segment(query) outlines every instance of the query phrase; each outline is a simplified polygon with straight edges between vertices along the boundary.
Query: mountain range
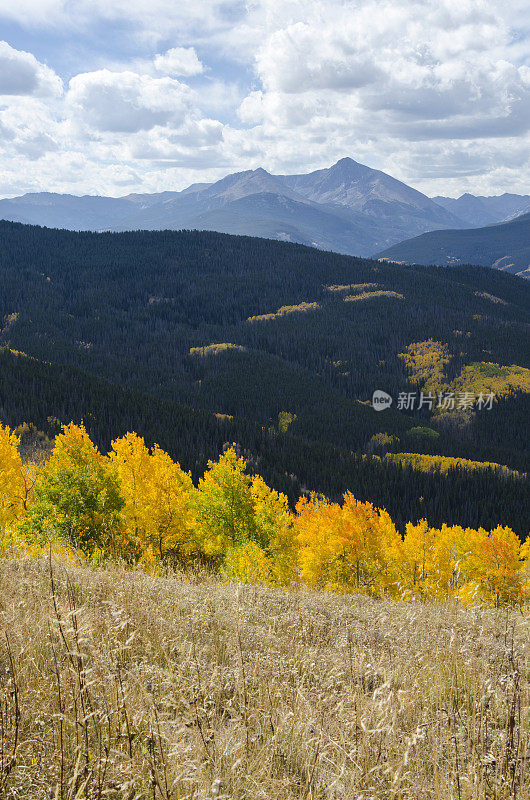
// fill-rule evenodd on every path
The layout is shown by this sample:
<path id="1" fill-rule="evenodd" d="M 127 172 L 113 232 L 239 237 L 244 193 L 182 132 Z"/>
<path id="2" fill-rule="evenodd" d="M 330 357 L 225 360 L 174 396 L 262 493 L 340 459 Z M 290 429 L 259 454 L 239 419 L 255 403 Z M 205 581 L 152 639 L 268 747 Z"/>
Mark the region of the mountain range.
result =
<path id="1" fill-rule="evenodd" d="M 131 194 L 119 198 L 87 195 L 82 197 L 51 193 L 36 193 L 0 200 L 0 218 L 11 221 L 75 230 L 105 231 L 198 229 L 296 242 L 345 254 L 367 256 L 405 240 L 433 230 L 460 229 L 498 222 L 530 208 L 530 195 L 503 195 L 499 197 L 474 197 L 466 194 L 457 199 L 442 197 L 431 198 L 383 172 L 363 165 L 350 158 L 343 158 L 331 167 L 306 174 L 273 175 L 261 168 L 231 174 L 214 183 L 195 183 L 183 191 L 152 194 Z"/>
<path id="2" fill-rule="evenodd" d="M 441 196 L 431 198 L 437 203 L 452 213 L 469 226 L 480 227 L 508 220 L 526 213 L 530 212 L 530 195 L 521 195 L 505 193 L 503 195 L 490 197 L 476 196 L 467 193 L 455 199 Z"/>
<path id="3" fill-rule="evenodd" d="M 526 278 L 530 278 L 530 213 L 526 213 L 510 221 L 478 228 L 463 230 L 432 231 L 397 244 L 379 253 L 379 257 L 397 262 L 423 264 L 475 264 L 497 268 Z"/>

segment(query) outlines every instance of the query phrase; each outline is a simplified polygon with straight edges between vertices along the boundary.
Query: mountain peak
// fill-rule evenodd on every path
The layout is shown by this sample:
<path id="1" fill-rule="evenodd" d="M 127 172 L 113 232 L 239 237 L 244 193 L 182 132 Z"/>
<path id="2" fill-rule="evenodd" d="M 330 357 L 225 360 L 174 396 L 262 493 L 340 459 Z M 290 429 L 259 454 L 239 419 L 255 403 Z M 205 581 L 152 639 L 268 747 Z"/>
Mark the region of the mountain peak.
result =
<path id="1" fill-rule="evenodd" d="M 458 220 L 421 193 L 389 175 L 355 161 L 349 157 L 344 157 L 327 169 L 318 170 L 308 174 L 283 176 L 284 182 L 291 188 L 312 202 L 344 206 L 350 209 L 373 216 L 379 219 L 390 211 L 390 205 L 413 208 L 415 214 L 419 211 L 427 217 L 434 227 L 453 225 L 458 226 Z"/>
<path id="2" fill-rule="evenodd" d="M 226 201 L 230 201 L 256 194 L 267 192 L 289 197 L 295 197 L 294 193 L 285 186 L 278 177 L 272 175 L 263 168 L 259 167 L 253 170 L 248 170 L 232 174 L 209 186 L 204 193 L 210 197 L 222 198 Z"/>
<path id="3" fill-rule="evenodd" d="M 361 174 L 369 174 L 377 172 L 369 167 L 360 163 L 349 157 L 345 157 L 340 159 L 326 171 L 328 173 L 332 175 L 347 175 L 357 177 Z"/>
<path id="4" fill-rule="evenodd" d="M 332 169 L 338 167 L 359 166 L 363 166 L 358 162 L 350 157 L 343 157 L 336 162 L 331 168 Z"/>

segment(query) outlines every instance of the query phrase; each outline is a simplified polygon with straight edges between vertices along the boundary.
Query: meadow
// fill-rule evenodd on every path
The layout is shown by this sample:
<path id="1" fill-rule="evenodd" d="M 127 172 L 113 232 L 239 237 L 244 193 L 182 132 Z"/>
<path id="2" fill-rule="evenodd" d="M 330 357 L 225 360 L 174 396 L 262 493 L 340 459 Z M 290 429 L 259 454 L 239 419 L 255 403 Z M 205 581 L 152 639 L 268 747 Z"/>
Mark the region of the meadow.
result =
<path id="1" fill-rule="evenodd" d="M 281 589 L 224 582 L 206 572 L 154 574 L 115 565 L 89 567 L 50 551 L 49 556 L 0 559 L 0 797 L 69 800 L 85 798 L 200 800 L 213 797 L 235 800 L 320 800 L 337 798 L 423 800 L 530 798 L 529 746 L 529 619 L 517 609 L 464 607 L 455 601 L 404 602 L 301 588 Z"/>

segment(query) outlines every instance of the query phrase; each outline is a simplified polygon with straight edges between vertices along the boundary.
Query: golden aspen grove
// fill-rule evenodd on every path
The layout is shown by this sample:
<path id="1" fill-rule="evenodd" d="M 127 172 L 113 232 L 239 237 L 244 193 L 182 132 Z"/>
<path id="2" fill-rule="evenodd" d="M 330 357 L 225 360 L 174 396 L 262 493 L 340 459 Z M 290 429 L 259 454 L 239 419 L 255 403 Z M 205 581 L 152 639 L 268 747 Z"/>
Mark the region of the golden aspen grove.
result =
<path id="1" fill-rule="evenodd" d="M 300 497 L 293 514 L 284 495 L 270 488 L 260 476 L 248 473 L 245 461 L 231 446 L 215 461 L 211 461 L 196 487 L 191 477 L 157 445 L 149 449 L 142 438 L 133 432 L 113 441 L 109 455 L 101 454 L 91 441 L 83 425 L 68 424 L 56 438 L 50 457 L 39 464 L 21 459 L 17 434 L 0 424 L 0 556 L 19 553 L 46 554 L 53 547 L 76 553 L 82 560 L 101 564 L 113 559 L 151 571 L 172 567 L 180 570 L 200 566 L 219 574 L 223 579 L 275 587 L 304 586 L 341 593 L 353 593 L 404 600 L 455 598 L 466 604 L 525 607 L 530 596 L 529 549 L 509 527 L 499 525 L 490 531 L 453 526 L 430 527 L 426 520 L 408 524 L 402 537 L 388 513 L 345 492 L 341 505 L 315 493 Z"/>

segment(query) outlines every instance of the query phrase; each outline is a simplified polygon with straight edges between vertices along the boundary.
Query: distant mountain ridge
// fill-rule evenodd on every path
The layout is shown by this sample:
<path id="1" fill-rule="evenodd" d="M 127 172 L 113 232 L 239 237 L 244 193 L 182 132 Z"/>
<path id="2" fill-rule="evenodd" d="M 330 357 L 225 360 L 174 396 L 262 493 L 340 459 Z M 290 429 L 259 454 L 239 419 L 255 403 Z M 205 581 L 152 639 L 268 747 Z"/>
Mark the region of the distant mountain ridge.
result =
<path id="1" fill-rule="evenodd" d="M 180 192 L 166 192 L 152 195 L 134 194 L 119 198 L 61 195 L 49 193 L 29 194 L 16 198 L 0 200 L 0 219 L 75 230 L 116 230 L 203 229 L 297 242 L 347 254 L 367 255 L 413 235 L 437 228 L 459 227 L 464 224 L 459 218 L 421 193 L 381 171 L 372 169 L 349 158 L 343 158 L 330 168 L 299 175 L 273 175 L 261 168 L 231 174 L 216 182 L 195 184 Z"/>
<path id="2" fill-rule="evenodd" d="M 0 200 L 0 218 L 10 221 L 41 225 L 45 227 L 75 230 L 99 230 L 110 224 L 116 224 L 122 219 L 136 210 L 145 209 L 153 204 L 162 203 L 178 193 L 166 192 L 154 195 L 134 194 L 119 198 L 87 195 L 83 196 L 43 192 L 26 194 L 15 198 Z"/>
<path id="3" fill-rule="evenodd" d="M 474 196 L 467 193 L 455 199 L 441 196 L 431 198 L 437 203 L 472 227 L 481 227 L 514 218 L 530 211 L 530 195 L 521 195 L 505 193 L 499 196 Z"/>
<path id="4" fill-rule="evenodd" d="M 373 169 L 346 157 L 330 167 L 306 174 L 274 175 L 260 168 L 230 174 L 213 183 L 196 183 L 179 192 L 167 191 L 155 194 L 134 193 L 123 197 L 83 196 L 37 193 L 0 201 L 0 219 L 73 230 L 109 231 L 198 229 L 296 242 L 344 254 L 366 256 L 428 231 L 450 229 L 464 229 L 502 220 L 530 206 L 530 196 L 515 195 L 487 198 L 465 195 L 457 199 L 438 197 L 432 199 L 380 170 Z"/>
<path id="5" fill-rule="evenodd" d="M 429 232 L 395 245 L 377 254 L 377 257 L 408 264 L 437 264 L 441 265 L 462 264 L 476 264 L 495 268 L 530 279 L 530 212 L 510 221 L 478 228 L 463 230 L 443 230 Z"/>

